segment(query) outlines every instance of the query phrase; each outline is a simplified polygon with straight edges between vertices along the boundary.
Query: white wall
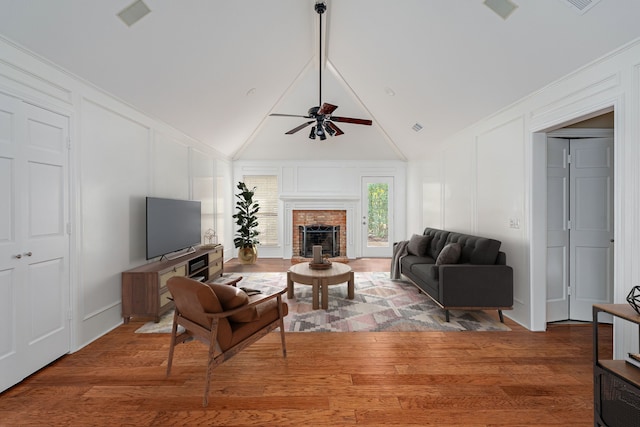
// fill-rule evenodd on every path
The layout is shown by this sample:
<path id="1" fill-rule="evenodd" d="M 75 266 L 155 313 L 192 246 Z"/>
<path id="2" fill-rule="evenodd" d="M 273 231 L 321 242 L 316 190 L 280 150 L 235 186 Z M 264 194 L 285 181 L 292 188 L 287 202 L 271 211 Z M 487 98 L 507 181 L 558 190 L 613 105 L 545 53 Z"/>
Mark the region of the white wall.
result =
<path id="1" fill-rule="evenodd" d="M 444 228 L 444 212 L 443 207 L 444 201 L 444 187 L 442 179 L 442 153 L 434 152 L 427 161 L 417 161 L 409 162 L 407 166 L 407 229 L 410 234 L 416 233 L 420 234 L 427 226 L 440 229 Z"/>
<path id="2" fill-rule="evenodd" d="M 259 257 L 291 258 L 291 236 L 285 212 L 295 209 L 302 209 L 300 202 L 307 206 L 326 206 L 325 209 L 347 209 L 347 257 L 354 258 L 361 256 L 361 230 L 359 218 L 361 217 L 361 190 L 363 177 L 393 177 L 394 187 L 394 235 L 389 237 L 393 241 L 407 240 L 406 217 L 407 202 L 406 196 L 407 180 L 406 163 L 401 161 L 370 161 L 366 162 L 348 161 L 235 161 L 234 166 L 234 182 L 242 181 L 245 175 L 277 175 L 280 195 L 279 212 L 280 221 L 279 228 L 279 245 L 272 247 L 260 246 Z"/>
<path id="3" fill-rule="evenodd" d="M 509 263 L 515 271 L 515 310 L 504 312 L 507 316 L 534 330 L 546 329 L 545 304 L 546 201 L 544 133 L 611 109 L 615 110 L 615 291 L 615 302 L 622 302 L 632 286 L 640 281 L 637 263 L 640 253 L 637 220 L 640 216 L 638 176 L 640 128 L 637 124 L 640 114 L 640 41 L 636 41 L 538 91 L 438 144 L 439 149 L 432 149 L 423 156 L 429 160 L 411 160 L 408 167 L 411 177 L 421 178 L 421 183 L 412 183 L 408 199 L 420 200 L 424 209 L 409 209 L 407 223 L 472 232 L 501 240 Z M 630 335 L 621 331 L 617 348 L 622 348 Z"/>
<path id="4" fill-rule="evenodd" d="M 542 217 L 545 187 L 540 183 L 544 156 L 540 153 L 541 133 L 608 109 L 615 108 L 615 302 L 622 302 L 632 286 L 640 282 L 640 235 L 637 220 L 640 216 L 640 125 L 640 42 L 632 43 L 556 82 L 429 149 L 421 159 L 415 157 L 407 164 L 400 162 L 361 163 L 357 162 L 239 162 L 232 172 L 229 160 L 168 126 L 149 117 L 7 41 L 0 39 L 0 88 L 2 92 L 71 117 L 72 129 L 71 151 L 72 251 L 70 257 L 72 276 L 74 347 L 78 348 L 120 323 L 120 272 L 145 261 L 141 198 L 146 195 L 188 198 L 196 192 L 205 200 L 214 200 L 215 210 L 233 210 L 232 186 L 248 170 L 276 170 L 281 178 L 283 192 L 303 197 L 322 195 L 324 182 L 307 181 L 307 187 L 297 186 L 297 172 L 311 166 L 336 170 L 340 191 L 358 198 L 361 176 L 395 176 L 396 241 L 428 226 L 481 234 L 501 239 L 515 272 L 516 309 L 506 314 L 527 327 L 544 330 L 544 301 L 545 276 L 543 256 L 546 239 Z M 232 248 L 233 230 L 228 224 L 221 232 L 224 245 Z M 634 338 L 624 331 L 616 334 L 620 348 Z M 217 185 L 208 193 L 200 185 L 211 177 Z M 518 228 L 511 228 L 511 219 L 517 220 Z"/>
<path id="5" fill-rule="evenodd" d="M 220 201 L 218 197 L 229 197 L 228 193 L 216 194 L 220 179 L 227 179 L 226 186 L 230 186 L 230 162 L 218 153 L 166 125 L 143 114 L 87 83 L 40 59 L 7 41 L 0 39 L 0 91 L 23 100 L 71 117 L 70 187 L 72 244 L 69 258 L 71 275 L 72 315 L 72 350 L 80 348 L 121 323 L 121 272 L 145 263 L 145 196 L 153 196 L 202 200 L 204 211 L 212 214 L 203 222 L 203 229 L 215 226 L 214 211 L 216 204 L 225 205 L 229 200 Z"/>

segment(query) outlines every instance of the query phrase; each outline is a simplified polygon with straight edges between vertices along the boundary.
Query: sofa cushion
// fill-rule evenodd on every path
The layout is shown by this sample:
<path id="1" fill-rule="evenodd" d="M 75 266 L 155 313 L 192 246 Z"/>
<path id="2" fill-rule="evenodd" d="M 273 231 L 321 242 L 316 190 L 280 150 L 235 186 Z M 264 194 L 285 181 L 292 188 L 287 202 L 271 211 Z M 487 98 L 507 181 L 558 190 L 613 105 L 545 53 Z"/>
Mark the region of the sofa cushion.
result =
<path id="1" fill-rule="evenodd" d="M 442 230 L 431 228 L 426 228 L 423 234 L 426 235 L 431 236 L 431 240 L 428 247 L 426 256 L 427 255 L 435 260 L 441 251 L 447 243 L 447 239 L 450 233 L 449 231 Z"/>
<path id="2" fill-rule="evenodd" d="M 485 238 L 479 238 L 476 243 L 475 250 L 471 253 L 470 258 L 470 262 L 474 264 L 495 264 L 496 262 L 501 244 L 501 242 L 493 239 Z"/>
<path id="3" fill-rule="evenodd" d="M 430 241 L 431 241 L 432 237 L 427 235 L 421 235 L 413 234 L 410 239 L 408 244 L 407 249 L 410 254 L 423 257 L 427 255 L 428 246 Z"/>
<path id="4" fill-rule="evenodd" d="M 424 264 L 428 265 L 432 265 L 435 263 L 435 259 L 428 257 L 421 257 L 409 254 L 403 257 L 400 262 L 401 266 L 401 271 L 403 274 L 407 271 L 412 271 L 415 266 Z"/>
<path id="5" fill-rule="evenodd" d="M 448 243 L 442 250 L 438 256 L 436 260 L 436 265 L 447 264 L 456 264 L 460 258 L 461 251 L 462 247 L 459 243 Z"/>
<path id="6" fill-rule="evenodd" d="M 462 246 L 459 263 L 464 263 L 468 262 L 472 264 L 485 265 L 491 265 L 496 263 L 501 242 L 493 239 L 487 238 L 452 232 L 448 237 L 448 243 L 458 243 Z"/>

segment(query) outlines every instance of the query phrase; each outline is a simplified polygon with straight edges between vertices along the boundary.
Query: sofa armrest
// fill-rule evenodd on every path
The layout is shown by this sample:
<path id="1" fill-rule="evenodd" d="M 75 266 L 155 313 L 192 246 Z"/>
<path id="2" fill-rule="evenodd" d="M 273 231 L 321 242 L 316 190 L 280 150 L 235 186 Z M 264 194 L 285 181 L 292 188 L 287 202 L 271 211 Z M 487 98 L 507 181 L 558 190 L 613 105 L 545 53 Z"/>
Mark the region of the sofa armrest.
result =
<path id="1" fill-rule="evenodd" d="M 439 302 L 445 307 L 509 308 L 513 306 L 513 270 L 510 266 L 502 265 L 488 265 L 458 264 L 456 265 L 439 265 L 439 272 Z"/>

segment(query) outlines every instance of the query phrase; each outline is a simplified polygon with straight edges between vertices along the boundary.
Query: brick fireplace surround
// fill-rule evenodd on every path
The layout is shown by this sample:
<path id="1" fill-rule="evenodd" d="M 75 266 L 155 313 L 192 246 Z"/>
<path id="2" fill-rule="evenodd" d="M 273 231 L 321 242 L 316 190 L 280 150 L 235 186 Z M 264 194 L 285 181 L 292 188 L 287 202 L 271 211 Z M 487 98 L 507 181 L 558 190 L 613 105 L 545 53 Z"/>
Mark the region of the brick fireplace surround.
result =
<path id="1" fill-rule="evenodd" d="M 322 214 L 322 212 L 344 212 L 345 217 L 340 224 L 324 224 L 340 226 L 340 258 L 344 257 L 344 262 L 356 257 L 356 244 L 359 229 L 356 216 L 360 202 L 359 195 L 343 195 L 299 194 L 283 194 L 280 198 L 284 204 L 283 218 L 284 216 L 283 254 L 284 258 L 299 262 L 306 259 L 299 257 L 299 242 L 298 225 L 313 225 L 325 221 L 318 218 L 308 217 L 309 223 L 305 224 L 294 222 L 294 212 L 301 211 L 316 215 Z M 294 252 L 293 244 L 298 249 Z"/>
<path id="2" fill-rule="evenodd" d="M 340 226 L 340 247 L 339 249 L 341 258 L 346 258 L 347 250 L 347 214 L 346 210 L 292 210 L 292 255 L 294 259 L 300 257 L 300 233 L 299 226 L 310 225 L 317 225 Z"/>

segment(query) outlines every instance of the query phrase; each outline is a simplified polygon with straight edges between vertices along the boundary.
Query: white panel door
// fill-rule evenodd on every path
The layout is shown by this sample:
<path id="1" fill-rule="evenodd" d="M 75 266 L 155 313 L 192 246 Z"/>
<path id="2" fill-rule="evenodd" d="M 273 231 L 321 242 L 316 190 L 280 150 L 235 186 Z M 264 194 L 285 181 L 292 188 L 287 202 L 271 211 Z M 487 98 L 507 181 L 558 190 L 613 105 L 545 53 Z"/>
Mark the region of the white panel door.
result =
<path id="1" fill-rule="evenodd" d="M 548 138 L 547 143 L 547 273 L 546 278 L 547 294 L 547 322 L 561 321 L 569 319 L 569 231 L 568 227 L 569 215 L 569 140 L 560 138 Z"/>
<path id="2" fill-rule="evenodd" d="M 362 206 L 361 210 L 362 214 L 362 257 L 392 257 L 392 243 L 390 240 L 393 235 L 393 177 L 362 177 Z"/>
<path id="3" fill-rule="evenodd" d="M 69 216 L 68 207 L 68 145 L 69 127 L 68 118 L 5 96 L 0 96 L 0 175 L 2 179 L 0 186 L 0 197 L 6 202 L 0 210 L 0 292 L 4 295 L 0 304 L 3 326 L 0 338 L 0 391 L 6 389 L 69 351 L 70 347 L 69 306 L 69 239 L 66 230 Z"/>
<path id="4" fill-rule="evenodd" d="M 24 217 L 19 214 L 16 190 L 19 179 L 17 175 L 18 164 L 18 146 L 16 140 L 20 126 L 18 117 L 21 107 L 21 101 L 0 94 L 0 201 L 0 269 L 0 325 L 0 391 L 1 391 L 20 381 L 24 376 L 19 368 L 22 356 L 20 352 L 18 340 L 22 338 L 27 328 L 18 320 L 18 316 L 22 314 L 20 309 L 24 302 L 24 287 L 20 285 L 25 282 L 26 272 L 24 265 L 16 256 L 21 256 L 22 248 L 17 235 L 17 231 L 23 228 Z"/>
<path id="5" fill-rule="evenodd" d="M 611 303 L 613 298 L 613 192 L 614 188 L 613 177 L 613 138 L 608 138 L 571 139 L 570 209 L 571 213 L 570 261 L 570 319 L 588 321 L 592 319 L 592 305 L 598 303 Z"/>

